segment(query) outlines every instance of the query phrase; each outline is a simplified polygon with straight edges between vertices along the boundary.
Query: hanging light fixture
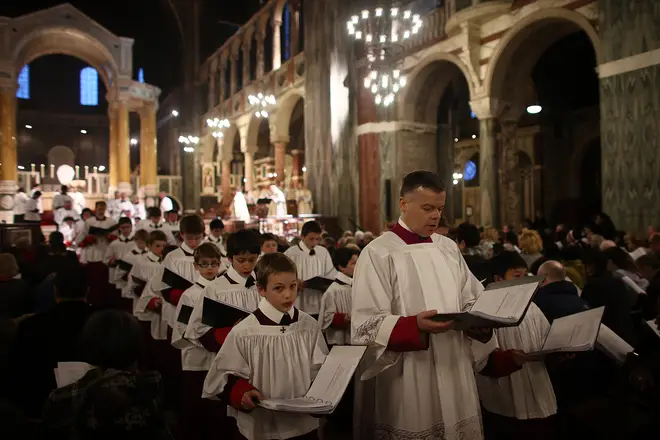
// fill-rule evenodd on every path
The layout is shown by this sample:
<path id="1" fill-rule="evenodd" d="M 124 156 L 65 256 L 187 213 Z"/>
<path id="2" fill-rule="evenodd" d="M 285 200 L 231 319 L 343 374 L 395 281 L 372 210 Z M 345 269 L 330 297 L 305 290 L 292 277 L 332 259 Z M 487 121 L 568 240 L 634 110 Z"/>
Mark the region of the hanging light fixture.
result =
<path id="1" fill-rule="evenodd" d="M 224 129 L 228 128 L 230 127 L 230 123 L 228 119 L 223 119 L 221 120 L 218 118 L 209 119 L 206 120 L 208 127 L 214 129 L 212 135 L 215 139 L 224 137 Z"/>
<path id="2" fill-rule="evenodd" d="M 183 150 L 187 153 L 192 153 L 195 151 L 195 147 L 199 142 L 199 137 L 192 135 L 180 135 L 178 139 L 179 142 L 184 145 Z"/>
<path id="3" fill-rule="evenodd" d="M 403 44 L 420 30 L 423 23 L 419 14 L 414 14 L 410 9 L 401 7 L 401 3 L 395 0 L 390 0 L 387 7 L 379 6 L 369 9 L 364 9 L 358 14 L 353 15 L 347 22 L 348 33 L 354 40 L 363 42 L 368 66 L 368 72 L 363 81 L 364 87 L 370 90 L 377 105 L 389 106 L 394 102 L 395 96 L 401 88 L 406 87 L 406 79 L 401 72 Z"/>
<path id="4" fill-rule="evenodd" d="M 268 118 L 269 114 L 268 109 L 276 104 L 276 100 L 275 96 L 271 94 L 267 94 L 260 92 L 255 95 L 248 95 L 248 101 L 251 106 L 255 107 L 255 116 L 258 118 Z"/>

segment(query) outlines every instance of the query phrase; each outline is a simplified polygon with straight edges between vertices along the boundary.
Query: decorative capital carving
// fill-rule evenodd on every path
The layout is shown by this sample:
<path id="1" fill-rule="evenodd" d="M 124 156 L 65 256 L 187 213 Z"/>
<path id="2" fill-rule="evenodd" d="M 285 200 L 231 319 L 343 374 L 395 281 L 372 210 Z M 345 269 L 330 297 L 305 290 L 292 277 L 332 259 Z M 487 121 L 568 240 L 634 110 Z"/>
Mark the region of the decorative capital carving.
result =
<path id="1" fill-rule="evenodd" d="M 488 96 L 483 97 L 477 98 L 470 101 L 470 107 L 477 117 L 479 120 L 495 118 L 500 114 L 501 102 L 498 98 L 492 98 Z"/>

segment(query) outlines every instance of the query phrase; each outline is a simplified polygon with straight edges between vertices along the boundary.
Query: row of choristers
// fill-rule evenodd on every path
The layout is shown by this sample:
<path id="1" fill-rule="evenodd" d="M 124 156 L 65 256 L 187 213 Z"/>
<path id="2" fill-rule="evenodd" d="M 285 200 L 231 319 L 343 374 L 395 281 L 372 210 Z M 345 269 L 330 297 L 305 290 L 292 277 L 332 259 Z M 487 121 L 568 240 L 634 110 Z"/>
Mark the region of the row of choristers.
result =
<path id="1" fill-rule="evenodd" d="M 205 237 L 205 224 L 198 215 L 185 216 L 179 223 L 181 246 L 170 247 L 170 236 L 155 222 L 139 226 L 133 235 L 130 222 L 120 221 L 118 238 L 109 245 L 104 262 L 109 266 L 109 280 L 121 293 L 127 306 L 144 327 L 147 358 L 143 360 L 144 367 L 159 370 L 164 378 L 165 404 L 178 413 L 185 439 L 217 437 L 218 430 L 229 433 L 226 438 L 290 438 L 302 436 L 316 437 L 319 420 L 310 416 L 276 413 L 255 406 L 263 398 L 292 398 L 304 395 L 328 352 L 324 332 L 330 345 L 350 344 L 350 291 L 352 272 L 359 252 L 341 248 L 336 254 L 338 272 L 327 250 L 320 244 L 322 229 L 318 222 L 307 222 L 303 228 L 301 241 L 283 254 L 278 253 L 275 236 L 243 229 L 231 235 L 224 246 L 222 240 L 223 225 L 220 220 L 211 221 L 209 235 Z M 298 280 L 334 279 L 330 287 L 300 286 Z M 223 304 L 246 313 L 228 317 Z"/>

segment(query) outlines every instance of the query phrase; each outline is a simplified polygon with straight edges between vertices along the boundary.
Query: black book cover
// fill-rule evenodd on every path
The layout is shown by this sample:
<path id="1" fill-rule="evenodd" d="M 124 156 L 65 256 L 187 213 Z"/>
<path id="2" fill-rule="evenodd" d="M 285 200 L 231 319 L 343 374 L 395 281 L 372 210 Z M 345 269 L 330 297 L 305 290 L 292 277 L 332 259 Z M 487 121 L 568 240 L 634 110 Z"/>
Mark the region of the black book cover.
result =
<path id="1" fill-rule="evenodd" d="M 119 225 L 117 224 L 109 228 L 99 228 L 101 227 L 90 226 L 88 233 L 88 235 L 97 236 L 106 236 L 110 234 L 111 234 L 118 229 Z"/>
<path id="2" fill-rule="evenodd" d="M 193 285 L 193 283 L 184 278 L 170 270 L 165 267 L 162 278 L 162 282 L 168 285 L 173 289 L 180 290 L 184 291 Z"/>
<path id="3" fill-rule="evenodd" d="M 334 280 L 322 277 L 318 276 L 320 277 L 315 277 L 305 281 L 304 284 L 304 288 L 318 291 L 323 293 L 333 284 Z"/>
<path id="4" fill-rule="evenodd" d="M 202 323 L 213 328 L 217 328 L 232 327 L 240 320 L 245 318 L 251 314 L 249 311 L 204 297 L 202 319 Z"/>
<path id="5" fill-rule="evenodd" d="M 133 266 L 133 265 L 123 260 L 119 260 L 117 263 L 117 267 L 122 270 L 128 272 L 130 272 Z"/>
<path id="6" fill-rule="evenodd" d="M 184 324 L 188 324 L 192 313 L 194 309 L 193 307 L 185 305 L 182 305 L 178 316 L 177 319 L 178 322 Z"/>
<path id="7" fill-rule="evenodd" d="M 146 282 L 137 278 L 133 277 L 133 281 L 134 285 L 133 290 L 134 294 L 139 297 L 142 295 L 143 291 L 146 286 Z"/>

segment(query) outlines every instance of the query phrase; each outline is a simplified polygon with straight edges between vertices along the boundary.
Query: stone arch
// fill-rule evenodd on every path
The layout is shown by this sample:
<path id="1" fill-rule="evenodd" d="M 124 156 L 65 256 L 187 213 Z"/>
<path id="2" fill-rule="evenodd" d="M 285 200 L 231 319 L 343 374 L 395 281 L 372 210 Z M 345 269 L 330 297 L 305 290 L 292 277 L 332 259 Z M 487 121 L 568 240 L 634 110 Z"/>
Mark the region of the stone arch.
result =
<path id="1" fill-rule="evenodd" d="M 502 98 L 507 94 L 507 85 L 516 85 L 520 79 L 528 76 L 542 54 L 553 44 L 562 38 L 576 32 L 584 31 L 592 43 L 595 52 L 597 65 L 602 64 L 602 56 L 600 50 L 600 41 L 597 31 L 585 16 L 577 12 L 562 8 L 549 8 L 534 12 L 519 21 L 501 38 L 492 55 L 487 67 L 484 84 L 484 90 L 488 96 Z M 514 56 L 516 61 L 515 66 L 511 66 Z"/>
<path id="2" fill-rule="evenodd" d="M 242 152 L 254 152 L 258 145 L 259 131 L 261 125 L 262 119 L 253 114 L 250 118 L 246 128 L 245 135 L 245 139 L 240 139 L 245 142 L 241 146 Z"/>
<path id="3" fill-rule="evenodd" d="M 292 89 L 283 96 L 279 101 L 273 123 L 271 136 L 276 138 L 280 137 L 284 138 L 288 138 L 290 134 L 289 131 L 291 119 L 292 115 L 297 103 L 301 100 L 304 100 L 304 93 L 299 89 Z"/>
<path id="4" fill-rule="evenodd" d="M 16 77 L 22 67 L 39 57 L 52 54 L 61 54 L 76 57 L 88 63 L 98 71 L 108 91 L 120 76 L 132 78 L 132 48 L 133 40 L 116 36 L 96 22 L 69 4 L 65 4 L 15 18 L 10 21 L 10 45 L 14 71 L 12 76 Z"/>
<path id="5" fill-rule="evenodd" d="M 233 148 L 237 137 L 240 146 L 240 137 L 238 129 L 235 124 L 231 124 L 229 128 L 225 131 L 221 146 L 219 150 L 219 161 L 226 160 L 231 160 L 233 155 Z"/>

